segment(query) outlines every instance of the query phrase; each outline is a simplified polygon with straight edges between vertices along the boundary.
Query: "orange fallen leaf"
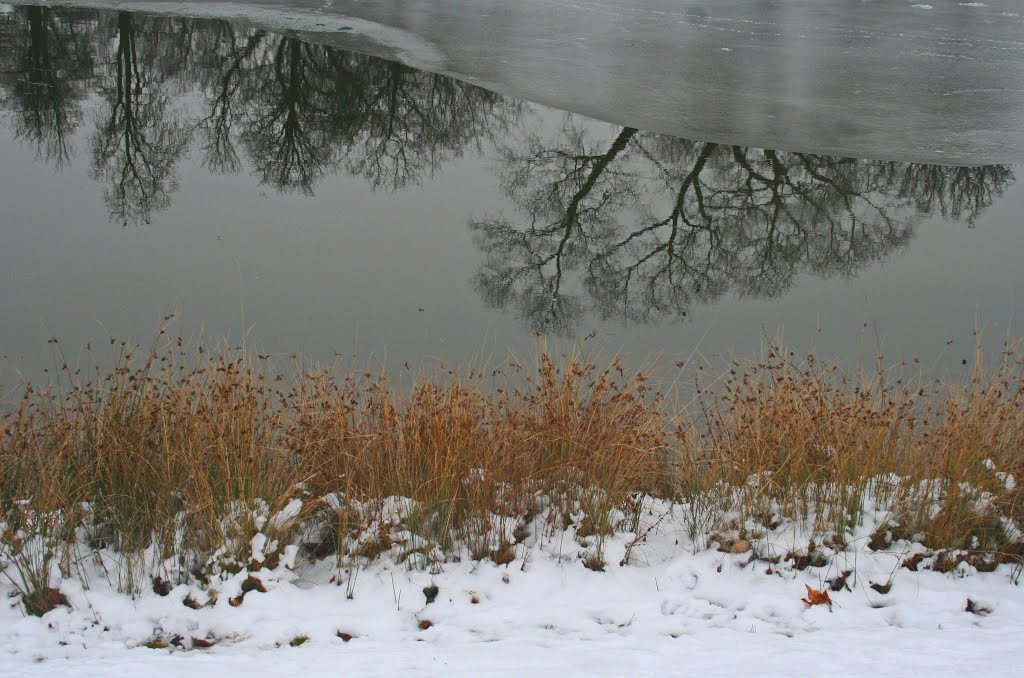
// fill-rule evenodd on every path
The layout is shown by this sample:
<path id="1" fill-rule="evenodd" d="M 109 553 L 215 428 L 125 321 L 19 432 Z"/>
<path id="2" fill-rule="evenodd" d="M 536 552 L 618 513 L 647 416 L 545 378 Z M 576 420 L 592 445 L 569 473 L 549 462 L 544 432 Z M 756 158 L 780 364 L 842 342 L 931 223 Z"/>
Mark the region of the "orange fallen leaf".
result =
<path id="1" fill-rule="evenodd" d="M 807 591 L 807 597 L 800 600 L 810 606 L 824 604 L 828 606 L 830 611 L 832 610 L 832 602 L 827 591 L 820 591 L 812 588 L 808 585 L 804 584 Z"/>

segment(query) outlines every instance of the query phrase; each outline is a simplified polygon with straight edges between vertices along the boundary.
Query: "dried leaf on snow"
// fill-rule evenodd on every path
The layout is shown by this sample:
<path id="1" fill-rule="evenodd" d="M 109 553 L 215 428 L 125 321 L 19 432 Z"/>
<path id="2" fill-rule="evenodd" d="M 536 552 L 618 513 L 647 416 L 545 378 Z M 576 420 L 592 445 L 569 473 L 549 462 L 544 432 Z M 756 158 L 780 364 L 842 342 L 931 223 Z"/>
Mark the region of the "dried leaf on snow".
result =
<path id="1" fill-rule="evenodd" d="M 810 606 L 819 605 L 824 604 L 828 606 L 830 611 L 832 610 L 832 602 L 827 591 L 820 591 L 812 588 L 808 585 L 804 585 L 807 591 L 807 597 L 800 600 Z"/>

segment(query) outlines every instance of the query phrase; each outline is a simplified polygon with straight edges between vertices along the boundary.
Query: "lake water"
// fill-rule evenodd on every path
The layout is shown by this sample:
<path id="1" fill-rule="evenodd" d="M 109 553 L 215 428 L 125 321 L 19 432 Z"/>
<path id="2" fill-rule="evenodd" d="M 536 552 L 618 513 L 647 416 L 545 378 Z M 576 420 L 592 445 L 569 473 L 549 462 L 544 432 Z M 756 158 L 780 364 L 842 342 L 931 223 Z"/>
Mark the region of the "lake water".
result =
<path id="1" fill-rule="evenodd" d="M 215 18 L 180 18 L 111 10 L 0 6 L 0 382 L 40 376 L 53 361 L 52 336 L 73 361 L 87 342 L 131 334 L 146 342 L 166 314 L 175 314 L 173 332 L 209 340 L 245 338 L 263 353 L 390 362 L 493 360 L 511 350 L 528 353 L 539 335 L 570 340 L 593 334 L 596 345 L 640 357 L 751 354 L 770 338 L 856 363 L 881 352 L 892 359 L 917 357 L 955 373 L 972 353 L 976 326 L 990 352 L 1019 333 L 1017 315 L 1024 286 L 1024 193 L 1012 164 L 920 164 L 880 156 L 874 145 L 861 158 L 733 145 L 757 137 L 755 124 L 733 142 L 724 136 L 754 113 L 748 110 L 707 138 L 691 139 L 586 118 L 390 60 L 336 46 L 335 34 L 278 32 Z M 1012 107 L 997 111 L 1000 123 L 1020 131 L 1020 117 Z M 767 126 L 764 142 L 799 134 L 798 124 L 776 136 Z M 977 148 L 996 149 L 997 124 Z M 1003 148 L 1015 160 L 1017 137 L 1010 133 Z M 968 138 L 946 146 L 963 155 Z M 390 56 L 427 53 L 408 46 Z"/>

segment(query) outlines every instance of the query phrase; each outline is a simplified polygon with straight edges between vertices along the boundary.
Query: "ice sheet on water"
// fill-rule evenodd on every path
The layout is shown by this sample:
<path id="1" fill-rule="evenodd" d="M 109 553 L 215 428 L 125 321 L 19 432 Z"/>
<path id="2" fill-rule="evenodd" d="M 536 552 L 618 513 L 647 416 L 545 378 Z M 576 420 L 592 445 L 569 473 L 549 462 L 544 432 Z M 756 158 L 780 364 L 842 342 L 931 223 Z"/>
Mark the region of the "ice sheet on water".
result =
<path id="1" fill-rule="evenodd" d="M 324 0 L 240 0 L 221 2 L 138 0 L 116 6 L 158 12 L 241 19 L 272 29 L 305 31 L 324 41 L 398 59 L 416 67 L 444 73 L 510 95 L 630 127 L 723 143 L 852 157 L 963 165 L 1019 162 L 1024 156 L 1024 127 L 1020 126 L 1024 56 L 1019 19 L 988 21 L 999 14 L 985 2 L 960 3 L 981 20 L 964 27 L 957 0 L 948 5 L 912 0 L 907 3 L 823 3 L 789 0 L 777 4 L 730 0 L 695 4 L 669 0 L 591 0 L 573 3 L 544 0 L 418 0 L 414 3 L 366 2 L 329 3 Z M 938 100 L 942 92 L 969 86 L 990 91 L 993 96 Z M 833 74 L 841 71 L 857 88 L 837 87 Z M 114 0 L 84 0 L 93 6 L 114 5 Z"/>
<path id="2" fill-rule="evenodd" d="M 130 0 L 126 2 L 113 3 L 109 0 L 77 0 L 74 4 L 80 6 L 106 8 L 115 3 L 118 10 L 130 10 L 199 18 L 220 18 L 245 20 L 270 30 L 342 35 L 346 34 L 370 40 L 402 59 L 426 69 L 439 67 L 443 59 L 443 53 L 429 42 L 410 32 L 374 21 L 348 16 L 331 11 L 331 3 L 326 3 L 321 8 L 293 3 L 215 2 L 167 2 L 159 0 Z"/>

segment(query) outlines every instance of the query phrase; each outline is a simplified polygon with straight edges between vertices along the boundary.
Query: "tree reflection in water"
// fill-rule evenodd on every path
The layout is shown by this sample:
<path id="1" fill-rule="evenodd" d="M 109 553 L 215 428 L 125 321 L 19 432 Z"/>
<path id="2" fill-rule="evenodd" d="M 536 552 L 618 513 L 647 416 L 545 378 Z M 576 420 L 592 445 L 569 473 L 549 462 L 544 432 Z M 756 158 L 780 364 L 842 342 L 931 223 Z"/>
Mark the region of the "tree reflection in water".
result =
<path id="1" fill-rule="evenodd" d="M 469 222 L 484 260 L 472 283 L 490 307 L 512 309 L 537 331 L 571 334 L 589 309 L 601 318 L 643 323 L 685 315 L 694 304 L 706 304 L 729 294 L 771 298 L 785 293 L 802 273 L 821 277 L 848 276 L 906 247 L 921 216 L 938 215 L 970 224 L 1015 179 L 1010 166 L 952 167 L 854 159 L 756 149 L 674 138 L 627 128 L 585 124 L 578 116 L 567 115 L 556 133 L 544 138 L 534 131 L 503 145 L 500 155 L 502 189 L 517 208 L 515 217 L 501 213 Z M 566 281 L 570 273 L 578 273 L 581 289 L 574 291 Z"/>
<path id="2" fill-rule="evenodd" d="M 99 88 L 104 103 L 99 114 L 95 131 L 90 141 L 93 176 L 107 186 L 104 197 L 112 218 L 125 224 L 149 221 L 153 212 L 170 206 L 170 196 L 177 188 L 176 166 L 191 137 L 191 128 L 172 106 L 173 96 L 166 72 L 152 66 L 153 57 L 161 54 L 160 49 L 151 49 L 162 43 L 175 43 L 172 39 L 151 41 L 148 34 L 161 36 L 161 27 L 174 22 L 166 19 L 156 19 L 149 25 L 126 12 L 118 12 L 112 21 L 100 21 L 99 34 L 113 33 L 114 52 L 109 62 L 113 77 L 101 78 Z"/>
<path id="3" fill-rule="evenodd" d="M 87 81 L 95 68 L 94 14 L 87 12 L 34 6 L 17 9 L 14 14 L 0 18 L 0 86 L 4 92 L 3 107 L 18 112 L 13 118 L 14 135 L 35 147 L 39 158 L 60 168 L 66 165 L 75 152 L 70 141 L 83 119 L 82 103 L 87 93 Z"/>
<path id="4" fill-rule="evenodd" d="M 474 86 L 392 62 L 220 21 L 148 16 L 134 13 L 20 6 L 0 20 L 4 105 L 14 113 L 17 135 L 37 147 L 41 158 L 61 168 L 73 154 L 68 141 L 81 121 L 82 99 L 94 91 L 102 100 L 89 141 L 92 176 L 103 183 L 111 218 L 126 225 L 149 222 L 154 212 L 167 208 L 178 185 L 176 166 L 193 144 L 200 148 L 205 166 L 213 172 L 232 173 L 243 170 L 242 155 L 261 182 L 283 192 L 312 194 L 322 177 L 341 172 L 363 177 L 375 188 L 395 190 L 423 181 L 470 148 L 477 149 L 516 122 L 523 105 Z"/>
<path id="5" fill-rule="evenodd" d="M 220 21 L 47 7 L 19 7 L 0 17 L 0 86 L 15 136 L 36 148 L 38 158 L 62 169 L 76 153 L 71 140 L 83 123 L 85 103 L 95 93 L 96 109 L 88 142 L 92 177 L 102 183 L 111 218 L 126 225 L 145 223 L 172 202 L 180 159 L 194 149 L 202 165 L 215 174 L 248 171 L 278 191 L 312 194 L 323 177 L 338 173 L 362 177 L 374 189 L 394 191 L 422 182 L 468 150 L 480 152 L 495 146 L 501 189 L 515 208 L 470 221 L 471 234 L 483 257 L 472 283 L 488 306 L 513 311 L 537 331 L 572 335 L 587 313 L 637 324 L 684 317 L 695 304 L 707 304 L 730 294 L 771 298 L 785 293 L 799 276 L 847 277 L 905 248 L 922 217 L 939 216 L 971 224 L 1015 179 L 1009 166 L 953 167 L 852 159 L 766 150 L 687 140 L 590 122 L 567 113 L 553 132 L 543 132 L 547 115 L 525 115 L 530 107 L 481 88 L 396 63 Z"/>

